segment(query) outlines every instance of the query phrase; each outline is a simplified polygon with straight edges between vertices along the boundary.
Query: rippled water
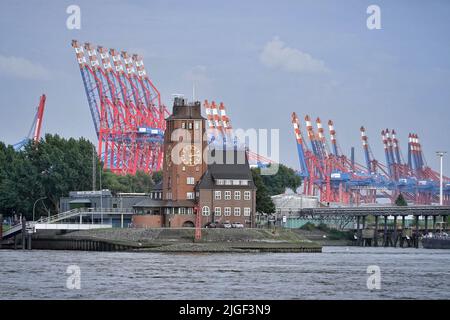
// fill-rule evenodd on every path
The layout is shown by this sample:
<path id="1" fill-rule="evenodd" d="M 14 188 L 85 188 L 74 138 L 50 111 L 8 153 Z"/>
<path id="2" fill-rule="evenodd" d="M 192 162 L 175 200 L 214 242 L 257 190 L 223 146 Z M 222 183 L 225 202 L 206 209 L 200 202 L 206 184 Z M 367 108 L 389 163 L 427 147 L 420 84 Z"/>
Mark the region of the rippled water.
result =
<path id="1" fill-rule="evenodd" d="M 450 299 L 450 250 L 440 250 L 387 248 L 325 247 L 323 253 L 253 254 L 179 254 L 157 253 L 93 252 L 65 251 L 20 251 L 0 250 L 1 277 L 0 299 L 63 299 L 67 298 L 76 299 L 356 299 L 384 299 L 401 298 Z M 81 290 L 70 290 L 66 288 L 67 277 L 66 270 L 69 265 L 78 265 L 81 270 Z M 370 291 L 366 287 L 368 265 L 378 265 L 381 269 L 381 289 Z"/>

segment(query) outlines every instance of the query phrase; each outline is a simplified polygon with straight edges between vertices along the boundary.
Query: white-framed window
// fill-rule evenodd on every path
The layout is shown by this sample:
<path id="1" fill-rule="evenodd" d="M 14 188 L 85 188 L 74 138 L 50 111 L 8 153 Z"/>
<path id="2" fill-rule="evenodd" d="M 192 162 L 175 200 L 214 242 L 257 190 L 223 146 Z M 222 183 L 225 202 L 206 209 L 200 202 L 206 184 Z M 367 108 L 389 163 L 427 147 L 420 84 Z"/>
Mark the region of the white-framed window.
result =
<path id="1" fill-rule="evenodd" d="M 249 191 L 244 191 L 244 200 L 250 200 L 251 198 L 251 192 Z"/>
<path id="2" fill-rule="evenodd" d="M 194 192 L 187 192 L 186 194 L 186 198 L 189 199 L 194 199 Z"/>
<path id="3" fill-rule="evenodd" d="M 183 129 L 187 128 L 186 127 L 186 123 L 184 122 L 182 122 L 181 127 Z"/>
<path id="4" fill-rule="evenodd" d="M 224 180 L 222 179 L 217 179 L 216 182 L 217 185 L 224 185 Z"/>
<path id="5" fill-rule="evenodd" d="M 207 206 L 203 206 L 202 211 L 202 215 L 205 216 L 209 216 L 210 214 L 210 208 Z"/>
<path id="6" fill-rule="evenodd" d="M 245 207 L 244 210 L 243 214 L 245 215 L 243 216 L 250 216 L 251 214 L 251 208 L 247 207 Z"/>
<path id="7" fill-rule="evenodd" d="M 240 216 L 241 214 L 241 208 L 239 207 L 234 207 L 234 216 Z"/>
<path id="8" fill-rule="evenodd" d="M 241 198 L 241 192 L 239 191 L 234 191 L 234 199 L 236 200 L 240 200 Z"/>
<path id="9" fill-rule="evenodd" d="M 185 214 L 185 209 L 187 208 L 181 207 L 179 209 L 179 214 Z"/>
<path id="10" fill-rule="evenodd" d="M 186 171 L 186 167 L 184 166 L 182 166 L 182 171 Z"/>
<path id="11" fill-rule="evenodd" d="M 221 216 L 221 207 L 215 207 L 214 212 L 215 216 Z"/>
<path id="12" fill-rule="evenodd" d="M 195 128 L 196 130 L 200 129 L 200 121 L 195 121 Z"/>
<path id="13" fill-rule="evenodd" d="M 229 179 L 226 179 L 225 181 L 225 185 L 231 185 L 232 183 L 233 182 Z"/>
<path id="14" fill-rule="evenodd" d="M 193 208 L 187 208 L 187 214 L 193 214 Z"/>
<path id="15" fill-rule="evenodd" d="M 231 191 L 224 191 L 224 199 L 227 200 L 231 200 Z"/>
<path id="16" fill-rule="evenodd" d="M 169 200 L 173 199 L 172 198 L 172 193 L 171 192 L 167 192 L 166 194 L 166 198 Z"/>
<path id="17" fill-rule="evenodd" d="M 240 183 L 242 185 L 248 185 L 248 180 L 241 180 Z"/>
<path id="18" fill-rule="evenodd" d="M 231 214 L 231 207 L 225 207 L 224 210 L 224 216 L 230 216 Z"/>
<path id="19" fill-rule="evenodd" d="M 187 177 L 187 184 L 190 185 L 194 185 L 195 180 L 194 177 Z"/>
<path id="20" fill-rule="evenodd" d="M 239 185 L 240 184 L 240 180 L 233 179 L 232 182 L 233 185 Z"/>
<path id="21" fill-rule="evenodd" d="M 221 200 L 221 191 L 215 191 L 214 196 L 215 200 Z"/>
<path id="22" fill-rule="evenodd" d="M 192 129 L 192 122 L 189 122 L 188 125 L 188 129 Z"/>

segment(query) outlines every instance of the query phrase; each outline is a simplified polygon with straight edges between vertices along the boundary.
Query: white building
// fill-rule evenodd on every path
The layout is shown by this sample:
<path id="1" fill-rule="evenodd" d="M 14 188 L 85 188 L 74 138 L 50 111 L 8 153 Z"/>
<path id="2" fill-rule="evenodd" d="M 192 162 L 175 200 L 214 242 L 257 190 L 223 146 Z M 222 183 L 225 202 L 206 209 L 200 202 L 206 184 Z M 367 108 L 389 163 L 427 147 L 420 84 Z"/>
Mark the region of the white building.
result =
<path id="1" fill-rule="evenodd" d="M 280 215 L 286 215 L 295 214 L 299 210 L 305 208 L 314 208 L 319 207 L 319 201 L 318 197 L 312 196 L 308 196 L 300 194 L 292 193 L 285 193 L 277 195 L 271 197 L 276 209 L 276 214 Z"/>

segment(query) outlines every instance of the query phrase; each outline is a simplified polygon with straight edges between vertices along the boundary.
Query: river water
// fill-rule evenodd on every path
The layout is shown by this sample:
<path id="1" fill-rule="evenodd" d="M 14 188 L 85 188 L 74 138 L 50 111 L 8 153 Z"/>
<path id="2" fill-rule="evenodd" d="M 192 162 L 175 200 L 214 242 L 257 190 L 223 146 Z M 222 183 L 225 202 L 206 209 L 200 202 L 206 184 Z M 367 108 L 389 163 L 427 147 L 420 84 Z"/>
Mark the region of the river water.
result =
<path id="1" fill-rule="evenodd" d="M 53 251 L 24 251 L 0 250 L 0 299 L 281 299 L 450 299 L 450 250 L 435 250 L 404 248 L 324 247 L 323 253 L 205 254 L 143 253 L 111 252 Z M 366 267 L 375 265 L 380 268 L 380 289 L 369 290 L 367 286 L 368 275 Z M 80 289 L 67 289 L 67 279 L 77 275 L 66 273 L 70 265 L 78 265 L 80 273 L 79 279 Z M 69 281 L 69 288 L 78 282 Z"/>

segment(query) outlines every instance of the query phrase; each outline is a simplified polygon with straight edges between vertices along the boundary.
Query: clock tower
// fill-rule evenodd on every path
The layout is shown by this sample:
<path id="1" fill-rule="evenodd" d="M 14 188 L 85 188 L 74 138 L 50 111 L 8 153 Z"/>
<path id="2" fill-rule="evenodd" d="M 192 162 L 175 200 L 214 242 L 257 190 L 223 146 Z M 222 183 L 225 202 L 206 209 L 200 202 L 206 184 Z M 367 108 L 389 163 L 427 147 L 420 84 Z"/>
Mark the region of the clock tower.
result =
<path id="1" fill-rule="evenodd" d="M 207 146 L 207 142 L 203 138 L 205 134 L 205 119 L 201 114 L 201 106 L 200 102 L 188 103 L 185 98 L 176 97 L 174 100 L 173 112 L 166 120 L 166 129 L 164 139 L 163 187 L 163 200 L 176 202 L 183 201 L 183 208 L 187 202 L 192 201 L 192 208 L 194 207 L 195 191 L 195 186 L 206 170 L 207 165 L 203 156 L 204 151 Z M 185 213 L 192 213 L 187 205 Z"/>

